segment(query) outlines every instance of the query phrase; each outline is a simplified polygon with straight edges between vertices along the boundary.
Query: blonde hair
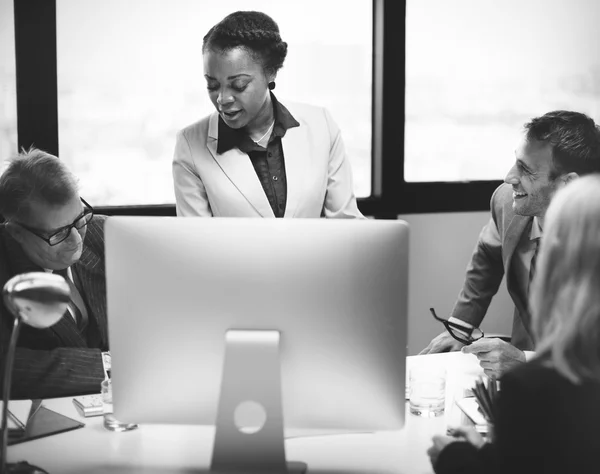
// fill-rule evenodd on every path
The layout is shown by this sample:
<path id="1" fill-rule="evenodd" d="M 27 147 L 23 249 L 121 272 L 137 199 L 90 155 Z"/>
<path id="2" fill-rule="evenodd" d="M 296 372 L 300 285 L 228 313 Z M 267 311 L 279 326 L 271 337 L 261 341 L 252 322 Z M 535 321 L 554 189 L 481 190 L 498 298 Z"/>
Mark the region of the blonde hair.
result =
<path id="1" fill-rule="evenodd" d="M 600 380 L 600 174 L 595 173 L 574 180 L 556 193 L 546 213 L 544 233 L 541 243 L 537 274 L 533 281 L 530 299 L 531 303 L 533 333 L 537 341 L 536 353 L 549 356 L 550 362 L 558 372 L 574 383 L 579 383 L 586 379 Z"/>

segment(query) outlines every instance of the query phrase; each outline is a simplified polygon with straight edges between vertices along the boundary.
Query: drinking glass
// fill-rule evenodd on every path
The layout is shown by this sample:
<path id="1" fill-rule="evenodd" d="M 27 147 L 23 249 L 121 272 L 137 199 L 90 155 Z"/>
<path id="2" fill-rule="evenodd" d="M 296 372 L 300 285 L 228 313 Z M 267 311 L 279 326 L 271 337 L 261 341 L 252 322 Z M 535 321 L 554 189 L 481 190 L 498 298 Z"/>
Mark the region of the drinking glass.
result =
<path id="1" fill-rule="evenodd" d="M 410 388 L 409 405 L 410 413 L 423 417 L 437 417 L 444 413 L 446 397 L 445 391 L 446 385 L 446 370 L 442 367 L 430 365 L 411 367 L 410 374 Z"/>
<path id="2" fill-rule="evenodd" d="M 127 431 L 137 428 L 138 424 L 120 422 L 114 417 L 113 412 L 112 387 L 112 383 L 110 379 L 105 379 L 101 384 L 101 391 L 103 406 L 104 420 L 103 424 L 105 429 L 118 432 Z"/>

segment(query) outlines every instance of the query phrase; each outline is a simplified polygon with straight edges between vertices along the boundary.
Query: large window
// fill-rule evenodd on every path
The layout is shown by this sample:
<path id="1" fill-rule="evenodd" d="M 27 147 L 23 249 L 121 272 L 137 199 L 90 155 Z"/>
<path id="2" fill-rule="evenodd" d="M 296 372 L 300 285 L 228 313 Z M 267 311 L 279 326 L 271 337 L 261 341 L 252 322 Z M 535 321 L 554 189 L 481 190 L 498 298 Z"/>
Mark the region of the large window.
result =
<path id="1" fill-rule="evenodd" d="M 0 0 L 0 166 L 0 173 L 5 160 L 17 151 L 17 125 L 16 102 L 16 82 L 15 59 L 15 39 L 13 9 L 13 0 Z"/>
<path id="2" fill-rule="evenodd" d="M 259 10 L 271 15 L 278 22 L 283 39 L 289 43 L 288 58 L 278 76 L 276 93 L 283 103 L 287 100 L 308 102 L 327 107 L 340 127 L 353 168 L 357 196 L 371 195 L 372 65 L 372 0 L 354 0 L 341 8 L 338 0 L 307 0 L 295 2 L 272 0 L 213 2 L 194 0 L 56 0 L 58 82 L 58 114 L 60 155 L 79 177 L 83 196 L 97 205 L 158 204 L 174 202 L 171 167 L 176 131 L 214 111 L 203 78 L 201 48 L 203 36 L 211 26 L 235 10 Z"/>
<path id="3" fill-rule="evenodd" d="M 514 148 L 524 123 L 533 117 L 555 109 L 567 109 L 583 112 L 600 122 L 600 1 L 594 0 L 408 0 L 406 16 L 406 103 L 404 178 L 408 182 L 490 180 L 502 179 L 514 161 Z"/>

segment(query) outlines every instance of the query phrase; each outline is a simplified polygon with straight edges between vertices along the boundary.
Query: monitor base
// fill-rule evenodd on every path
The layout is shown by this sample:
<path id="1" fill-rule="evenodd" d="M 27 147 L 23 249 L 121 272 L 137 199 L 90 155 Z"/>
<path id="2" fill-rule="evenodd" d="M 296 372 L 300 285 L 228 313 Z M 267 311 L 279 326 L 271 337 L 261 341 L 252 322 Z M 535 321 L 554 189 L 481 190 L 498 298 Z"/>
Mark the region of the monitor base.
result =
<path id="1" fill-rule="evenodd" d="M 307 464 L 302 462 L 288 461 L 287 464 L 287 473 L 290 474 L 305 474 L 308 472 L 308 468 Z"/>
<path id="2" fill-rule="evenodd" d="M 283 412 L 281 388 L 280 351 L 280 333 L 274 330 L 228 330 L 226 334 L 224 361 L 220 395 L 218 404 L 215 437 L 210 473 L 247 474 L 302 474 L 307 472 L 307 464 L 300 462 L 287 462 L 285 449 Z"/>
<path id="3" fill-rule="evenodd" d="M 6 474 L 48 474 L 48 472 L 43 469 L 36 466 L 32 465 L 25 461 L 21 461 L 16 463 L 7 463 L 6 468 Z"/>
<path id="4" fill-rule="evenodd" d="M 308 468 L 306 463 L 300 462 L 291 461 L 286 463 L 288 468 L 284 471 L 268 471 L 268 474 L 308 474 Z M 246 468 L 240 468 L 239 470 L 235 470 L 225 469 L 227 470 L 211 469 L 208 474 L 265 474 L 261 471 L 257 471 L 251 470 L 250 471 Z"/>

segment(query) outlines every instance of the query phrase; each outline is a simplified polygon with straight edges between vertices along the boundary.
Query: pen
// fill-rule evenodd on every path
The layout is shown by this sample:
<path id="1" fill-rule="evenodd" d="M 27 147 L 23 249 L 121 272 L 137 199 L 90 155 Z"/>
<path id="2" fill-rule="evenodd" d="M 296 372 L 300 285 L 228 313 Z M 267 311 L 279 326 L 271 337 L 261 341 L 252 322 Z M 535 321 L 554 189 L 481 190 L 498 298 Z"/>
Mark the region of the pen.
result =
<path id="1" fill-rule="evenodd" d="M 475 386 L 473 390 L 474 394 L 478 401 L 480 405 L 482 411 L 486 419 L 490 422 L 494 423 L 492 408 L 492 404 L 493 402 L 490 398 L 487 390 L 482 380 L 481 379 L 475 382 Z"/>

